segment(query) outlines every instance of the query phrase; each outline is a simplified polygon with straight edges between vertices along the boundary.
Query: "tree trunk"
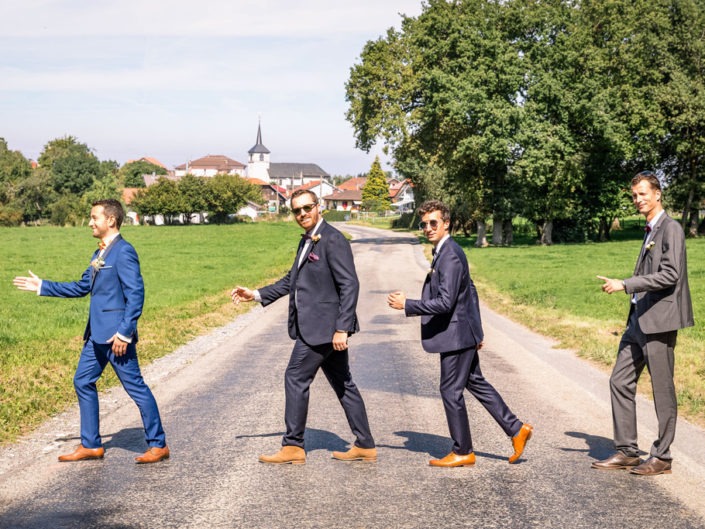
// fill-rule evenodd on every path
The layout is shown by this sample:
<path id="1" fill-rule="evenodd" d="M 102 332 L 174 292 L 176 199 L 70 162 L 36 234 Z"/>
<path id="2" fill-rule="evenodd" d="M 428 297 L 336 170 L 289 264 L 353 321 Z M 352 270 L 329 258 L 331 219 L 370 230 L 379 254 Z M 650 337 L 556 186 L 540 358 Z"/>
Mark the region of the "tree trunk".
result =
<path id="1" fill-rule="evenodd" d="M 492 234 L 493 242 L 493 246 L 501 246 L 502 244 L 503 220 L 500 218 L 495 216 L 493 219 L 493 236 Z"/>
<path id="2" fill-rule="evenodd" d="M 543 225 L 541 239 L 541 244 L 548 245 L 552 245 L 552 236 L 553 224 L 552 220 L 547 220 Z"/>
<path id="3" fill-rule="evenodd" d="M 505 246 L 509 246 L 513 245 L 513 225 L 511 219 L 504 221 L 504 227 L 503 232 L 504 242 L 503 240 Z"/>
<path id="4" fill-rule="evenodd" d="M 600 243 L 610 239 L 608 222 L 606 217 L 600 217 L 599 220 L 598 236 Z"/>
<path id="5" fill-rule="evenodd" d="M 691 210 L 691 206 L 694 196 L 694 190 L 691 186 L 691 189 L 686 200 L 686 202 L 683 209 L 681 221 L 681 226 L 685 232 L 687 222 L 688 214 Z"/>
<path id="6" fill-rule="evenodd" d="M 698 237 L 699 213 L 699 209 L 696 207 L 690 210 L 690 225 L 688 233 L 685 235 L 688 237 Z"/>
<path id="7" fill-rule="evenodd" d="M 486 224 L 485 220 L 477 220 L 477 230 L 478 234 L 477 239 L 475 245 L 477 247 L 488 247 L 488 242 L 486 236 Z"/>
<path id="8" fill-rule="evenodd" d="M 619 217 L 615 217 L 612 222 L 610 227 L 610 231 L 619 231 L 622 229 L 621 224 Z"/>

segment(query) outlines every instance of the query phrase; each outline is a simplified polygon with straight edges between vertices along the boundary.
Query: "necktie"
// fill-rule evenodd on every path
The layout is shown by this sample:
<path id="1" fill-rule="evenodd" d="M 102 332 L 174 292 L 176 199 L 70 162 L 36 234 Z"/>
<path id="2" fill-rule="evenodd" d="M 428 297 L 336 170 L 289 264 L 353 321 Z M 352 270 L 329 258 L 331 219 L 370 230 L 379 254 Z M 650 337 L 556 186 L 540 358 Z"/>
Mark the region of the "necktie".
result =
<path id="1" fill-rule="evenodd" d="M 312 238 L 312 236 L 308 233 L 304 233 L 300 235 L 304 241 L 313 239 Z"/>
<path id="2" fill-rule="evenodd" d="M 104 250 L 107 246 L 103 241 L 99 241 L 98 246 L 98 247 L 100 251 Z"/>
<path id="3" fill-rule="evenodd" d="M 651 232 L 652 230 L 651 226 L 648 224 L 647 223 L 644 229 L 644 230 L 647 234 Z"/>

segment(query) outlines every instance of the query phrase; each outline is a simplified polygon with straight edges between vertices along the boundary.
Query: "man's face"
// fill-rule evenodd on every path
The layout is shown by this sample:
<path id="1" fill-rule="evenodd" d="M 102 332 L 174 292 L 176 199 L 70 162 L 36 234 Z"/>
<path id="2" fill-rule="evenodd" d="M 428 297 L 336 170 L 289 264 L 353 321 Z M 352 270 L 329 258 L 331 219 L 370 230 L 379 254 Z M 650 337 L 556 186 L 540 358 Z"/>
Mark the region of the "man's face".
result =
<path id="1" fill-rule="evenodd" d="M 114 217 L 105 217 L 104 206 L 94 206 L 91 211 L 89 225 L 92 229 L 93 235 L 96 238 L 102 239 L 109 234 L 110 228 L 114 226 L 115 222 Z"/>
<path id="2" fill-rule="evenodd" d="M 441 211 L 435 210 L 422 215 L 421 225 L 423 233 L 435 247 L 441 239 L 448 233 L 449 225 L 449 221 L 443 221 Z"/>
<path id="3" fill-rule="evenodd" d="M 291 207 L 294 212 L 297 223 L 306 231 L 309 231 L 315 227 L 320 217 L 319 208 L 311 194 L 307 193 L 294 198 L 291 203 Z M 309 208 L 309 211 L 304 211 Z"/>
<path id="4" fill-rule="evenodd" d="M 640 214 L 642 214 L 648 218 L 650 213 L 660 205 L 661 192 L 657 189 L 654 189 L 649 182 L 645 180 L 642 180 L 632 187 L 632 194 L 633 202 Z"/>

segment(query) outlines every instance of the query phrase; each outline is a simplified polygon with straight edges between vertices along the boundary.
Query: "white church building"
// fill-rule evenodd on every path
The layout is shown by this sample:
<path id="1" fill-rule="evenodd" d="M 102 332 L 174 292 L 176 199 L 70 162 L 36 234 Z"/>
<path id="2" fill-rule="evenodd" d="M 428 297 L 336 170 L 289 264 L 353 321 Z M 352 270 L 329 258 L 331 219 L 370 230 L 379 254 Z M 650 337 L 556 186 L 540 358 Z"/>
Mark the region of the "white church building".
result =
<path id="1" fill-rule="evenodd" d="M 258 127 L 256 144 L 248 152 L 247 178 L 256 178 L 280 186 L 290 192 L 295 188 L 316 182 L 329 182 L 330 175 L 316 164 L 312 163 L 270 163 L 270 150 L 265 147 L 262 142 L 261 123 Z"/>

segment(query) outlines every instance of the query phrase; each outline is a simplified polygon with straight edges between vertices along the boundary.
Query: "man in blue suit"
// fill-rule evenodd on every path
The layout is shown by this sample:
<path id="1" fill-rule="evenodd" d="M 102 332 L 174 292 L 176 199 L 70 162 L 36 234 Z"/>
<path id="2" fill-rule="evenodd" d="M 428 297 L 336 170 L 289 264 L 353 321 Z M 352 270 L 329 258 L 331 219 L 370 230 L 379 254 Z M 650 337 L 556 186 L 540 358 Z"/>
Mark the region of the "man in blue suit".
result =
<path id="1" fill-rule="evenodd" d="M 239 285 L 230 292 L 234 302 L 257 301 L 265 306 L 284 296 L 289 295 L 288 333 L 295 343 L 285 375 L 285 392 L 286 396 L 285 417 L 286 431 L 280 451 L 272 455 L 260 455 L 259 462 L 279 464 L 305 464 L 304 433 L 308 408 L 309 388 L 319 368 L 323 371 L 341 403 L 350 427 L 356 439 L 352 448 L 345 452 L 333 452 L 333 458 L 341 460 L 376 461 L 377 453 L 368 422 L 364 402 L 350 374 L 348 355 L 348 336 L 359 331 L 356 309 L 359 287 L 350 245 L 343 234 L 324 221 L 319 212 L 318 199 L 311 191 L 299 190 L 292 193 L 291 206 L 297 222 L 304 230 L 292 268 L 283 278 L 273 284 L 253 291 Z"/>
<path id="2" fill-rule="evenodd" d="M 30 277 L 16 277 L 13 282 L 20 290 L 35 291 L 38 295 L 68 298 L 82 297 L 90 294 L 89 318 L 84 334 L 84 345 L 74 378 L 74 384 L 79 402 L 81 421 L 81 444 L 73 453 L 59 456 L 61 462 L 103 458 L 104 453 L 99 428 L 99 405 L 96 384 L 107 364 L 111 364 L 123 386 L 140 410 L 145 430 L 146 441 L 149 447 L 145 454 L 135 459 L 139 463 L 152 463 L 170 457 L 156 401 L 142 377 L 136 354 L 136 344 L 138 340 L 137 321 L 142 312 L 144 297 L 144 286 L 137 254 L 133 246 L 123 239 L 119 232 L 124 216 L 123 206 L 116 199 L 94 201 L 89 224 L 95 237 L 100 241 L 89 266 L 78 281 L 64 283 L 41 280 L 30 271 Z"/>
<path id="3" fill-rule="evenodd" d="M 421 316 L 421 332 L 423 349 L 431 353 L 440 353 L 441 369 L 440 390 L 453 443 L 453 451 L 443 458 L 431 460 L 429 465 L 447 467 L 472 466 L 475 461 L 463 392 L 466 387 L 482 404 L 512 440 L 514 452 L 509 458 L 509 464 L 518 461 L 534 429 L 517 419 L 494 388 L 483 376 L 480 368 L 478 351 L 484 346 L 478 296 L 469 272 L 468 262 L 462 248 L 449 236 L 450 212 L 446 205 L 435 199 L 422 204 L 418 211 L 421 218 L 420 228 L 434 247 L 432 264 L 424 282 L 421 300 L 407 299 L 403 292 L 389 293 L 388 302 L 393 309 L 404 310 L 407 316 Z"/>

